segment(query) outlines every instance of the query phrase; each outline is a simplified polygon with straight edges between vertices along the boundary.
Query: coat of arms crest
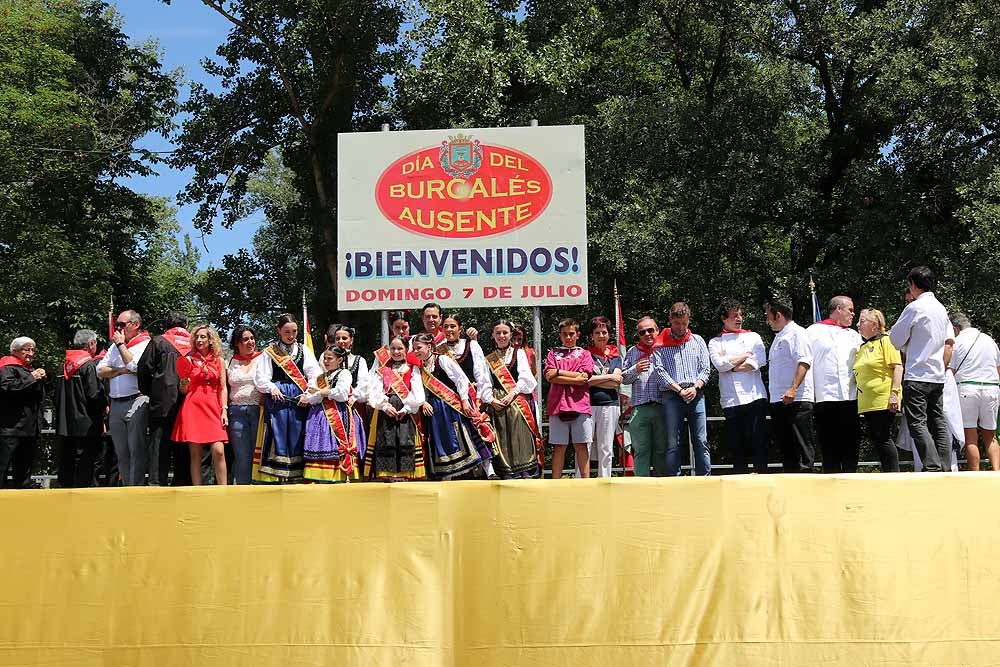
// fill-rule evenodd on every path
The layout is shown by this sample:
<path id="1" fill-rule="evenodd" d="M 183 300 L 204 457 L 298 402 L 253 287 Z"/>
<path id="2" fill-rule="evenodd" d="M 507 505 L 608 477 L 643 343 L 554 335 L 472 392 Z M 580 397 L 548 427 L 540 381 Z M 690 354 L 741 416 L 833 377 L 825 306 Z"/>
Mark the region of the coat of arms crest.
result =
<path id="1" fill-rule="evenodd" d="M 479 140 L 474 140 L 471 136 L 460 133 L 449 137 L 448 141 L 442 142 L 439 154 L 440 167 L 451 177 L 467 179 L 474 175 L 479 169 L 482 163 L 483 153 Z"/>

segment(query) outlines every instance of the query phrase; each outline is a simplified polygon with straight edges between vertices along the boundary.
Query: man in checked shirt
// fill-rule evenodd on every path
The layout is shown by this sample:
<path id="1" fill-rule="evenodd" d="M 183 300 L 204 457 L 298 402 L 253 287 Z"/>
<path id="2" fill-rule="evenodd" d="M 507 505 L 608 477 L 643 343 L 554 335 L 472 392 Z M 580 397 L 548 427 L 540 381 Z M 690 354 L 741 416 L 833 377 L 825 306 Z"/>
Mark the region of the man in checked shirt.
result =
<path id="1" fill-rule="evenodd" d="M 657 353 L 661 346 L 658 340 L 659 329 L 655 320 L 649 315 L 640 318 L 637 324 L 638 344 L 627 351 L 623 365 L 623 383 L 632 386 L 630 402 L 632 413 L 626 428 L 631 439 L 634 455 L 635 476 L 650 476 L 651 466 L 655 477 L 667 475 L 666 435 L 662 413 L 662 402 L 664 395 L 666 376 L 663 371 L 662 360 Z"/>
<path id="2" fill-rule="evenodd" d="M 707 418 L 704 388 L 709 379 L 711 366 L 707 345 L 702 337 L 691 332 L 689 327 L 691 312 L 687 303 L 675 302 L 669 310 L 670 326 L 661 333 L 660 340 L 662 346 L 659 352 L 666 375 L 666 395 L 663 401 L 663 410 L 667 439 L 667 476 L 679 476 L 681 464 L 681 442 L 686 420 L 694 452 L 693 464 L 697 475 L 706 476 L 711 474 L 711 462 L 707 438 Z"/>

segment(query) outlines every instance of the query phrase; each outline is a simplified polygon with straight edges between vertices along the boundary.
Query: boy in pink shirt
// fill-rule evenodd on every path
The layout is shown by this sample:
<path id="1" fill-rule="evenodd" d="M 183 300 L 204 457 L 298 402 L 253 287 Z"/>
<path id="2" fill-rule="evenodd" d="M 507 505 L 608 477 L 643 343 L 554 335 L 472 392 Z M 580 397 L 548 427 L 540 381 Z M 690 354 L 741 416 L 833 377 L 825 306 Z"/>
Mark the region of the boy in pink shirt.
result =
<path id="1" fill-rule="evenodd" d="M 552 476 L 555 480 L 561 477 L 567 447 L 572 443 L 582 477 L 588 478 L 590 465 L 589 446 L 593 439 L 593 430 L 588 381 L 594 370 L 592 355 L 584 349 L 576 345 L 579 334 L 579 325 L 574 319 L 565 319 L 559 323 L 559 333 L 562 346 L 548 350 L 544 368 L 544 377 L 550 384 L 546 407 L 546 411 L 549 416 L 549 442 L 553 445 Z"/>

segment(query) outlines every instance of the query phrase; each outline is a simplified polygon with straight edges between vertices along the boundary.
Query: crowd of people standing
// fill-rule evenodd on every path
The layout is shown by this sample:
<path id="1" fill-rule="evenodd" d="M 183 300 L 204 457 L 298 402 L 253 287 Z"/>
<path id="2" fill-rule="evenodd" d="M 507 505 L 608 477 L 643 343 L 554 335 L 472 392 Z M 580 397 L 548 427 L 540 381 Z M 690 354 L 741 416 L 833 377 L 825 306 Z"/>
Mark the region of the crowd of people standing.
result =
<path id="1" fill-rule="evenodd" d="M 301 341 L 296 316 L 285 313 L 276 320 L 276 342 L 258 350 L 254 330 L 243 325 L 232 332 L 227 361 L 219 334 L 205 323 L 188 328 L 184 314 L 170 313 L 160 335 L 150 336 L 134 309 L 119 313 L 108 351 L 98 356 L 96 332 L 79 330 L 55 381 L 33 366 L 35 343 L 28 337 L 15 338 L 0 365 L 0 484 L 26 486 L 38 442 L 41 405 L 47 390 L 53 391 L 61 486 L 90 486 L 101 437 L 110 433 L 123 486 L 255 483 L 531 478 L 541 476 L 545 464 L 543 426 L 533 398 L 539 379 L 522 327 L 503 319 L 492 325 L 487 355 L 476 330 L 431 302 L 420 311 L 424 331 L 411 336 L 409 321 L 401 314 L 390 317 L 391 339 L 368 360 L 354 350 L 354 329 L 343 324 L 328 327 L 320 356 Z M 761 335 L 743 328 L 743 304 L 724 298 L 717 309 L 722 331 L 708 341 L 690 330 L 691 310 L 686 302 L 673 303 L 662 332 L 652 314 L 638 318 L 635 343 L 622 357 L 611 341 L 611 322 L 596 316 L 583 327 L 571 318 L 559 322 L 559 345 L 548 350 L 540 373 L 549 387 L 545 403 L 553 478 L 561 477 L 568 450 L 574 451 L 577 475 L 610 476 L 615 439 L 623 430 L 637 476 L 681 475 L 681 448 L 686 430 L 693 448 L 693 474 L 711 475 L 705 388 L 715 373 L 735 472 L 768 472 L 768 442 L 777 443 L 783 472 L 812 472 L 819 454 L 824 472 L 856 472 L 863 424 L 878 452 L 883 471 L 899 471 L 898 446 L 912 449 L 917 467 L 928 471 L 955 470 L 955 442 L 964 445 L 970 469 L 979 469 L 979 434 L 993 470 L 1000 470 L 1000 452 L 995 435 L 1000 396 L 1000 351 L 991 337 L 974 328 L 963 313 L 948 314 L 934 295 L 934 275 L 918 266 L 907 275 L 907 306 L 890 330 L 880 310 L 862 310 L 854 330 L 854 303 L 847 295 L 830 299 L 826 318 L 805 328 L 795 322 L 791 303 L 774 296 L 763 309 L 774 337 L 768 350 Z M 892 429 L 900 410 L 905 424 L 897 443 Z"/>

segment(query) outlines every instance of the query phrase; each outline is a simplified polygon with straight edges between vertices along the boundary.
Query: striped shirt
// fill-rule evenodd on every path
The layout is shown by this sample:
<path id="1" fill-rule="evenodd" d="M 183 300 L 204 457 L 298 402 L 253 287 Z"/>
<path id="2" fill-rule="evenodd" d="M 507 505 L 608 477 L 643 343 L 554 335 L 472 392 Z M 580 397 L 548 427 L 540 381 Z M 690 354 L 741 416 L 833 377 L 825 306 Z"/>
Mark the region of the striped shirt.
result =
<path id="1" fill-rule="evenodd" d="M 632 386 L 630 404 L 633 407 L 649 403 L 662 403 L 664 393 L 667 387 L 667 378 L 662 366 L 662 360 L 658 350 L 648 357 L 651 363 L 648 369 L 641 373 L 637 371 L 636 365 L 643 356 L 637 345 L 627 351 L 624 363 L 623 378 L 623 383 Z"/>

